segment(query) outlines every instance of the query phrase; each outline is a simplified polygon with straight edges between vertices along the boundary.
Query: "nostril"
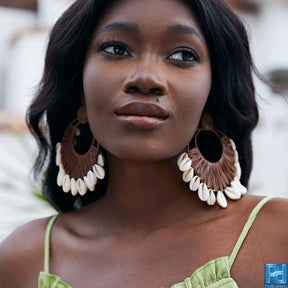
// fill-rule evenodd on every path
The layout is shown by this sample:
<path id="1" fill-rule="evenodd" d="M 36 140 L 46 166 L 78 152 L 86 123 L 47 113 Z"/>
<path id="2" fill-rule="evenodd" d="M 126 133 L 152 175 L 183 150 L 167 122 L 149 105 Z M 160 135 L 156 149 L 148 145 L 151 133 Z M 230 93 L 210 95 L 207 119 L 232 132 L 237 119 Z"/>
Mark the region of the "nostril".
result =
<path id="1" fill-rule="evenodd" d="M 140 92 L 140 89 L 136 86 L 129 86 L 126 90 L 127 93 Z"/>
<path id="2" fill-rule="evenodd" d="M 145 91 L 141 89 L 137 86 L 130 86 L 124 91 L 127 93 L 139 93 L 147 95 L 162 95 L 163 93 L 163 91 L 159 88 L 152 88 L 146 91 Z"/>
<path id="3" fill-rule="evenodd" d="M 159 88 L 151 88 L 149 92 L 149 94 L 152 94 L 159 95 L 163 94 L 162 90 Z"/>

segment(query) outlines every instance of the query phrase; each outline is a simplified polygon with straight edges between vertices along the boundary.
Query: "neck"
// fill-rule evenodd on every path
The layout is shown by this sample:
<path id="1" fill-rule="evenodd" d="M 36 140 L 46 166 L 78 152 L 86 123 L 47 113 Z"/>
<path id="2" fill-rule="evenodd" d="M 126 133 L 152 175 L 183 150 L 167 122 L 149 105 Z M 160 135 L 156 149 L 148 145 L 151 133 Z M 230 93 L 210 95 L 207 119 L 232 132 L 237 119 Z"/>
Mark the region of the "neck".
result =
<path id="1" fill-rule="evenodd" d="M 109 157 L 109 179 L 106 194 L 103 199 L 105 205 L 105 209 L 121 227 L 125 226 L 126 229 L 153 229 L 167 225 L 172 225 L 183 221 L 193 214 L 198 216 L 204 214 L 199 211 L 206 211 L 207 206 L 202 204 L 198 198 L 197 193 L 189 191 L 187 183 L 183 182 L 181 172 L 179 171 L 176 163 L 177 159 L 171 159 L 166 161 L 150 163 L 145 162 L 123 161 L 112 156 Z"/>

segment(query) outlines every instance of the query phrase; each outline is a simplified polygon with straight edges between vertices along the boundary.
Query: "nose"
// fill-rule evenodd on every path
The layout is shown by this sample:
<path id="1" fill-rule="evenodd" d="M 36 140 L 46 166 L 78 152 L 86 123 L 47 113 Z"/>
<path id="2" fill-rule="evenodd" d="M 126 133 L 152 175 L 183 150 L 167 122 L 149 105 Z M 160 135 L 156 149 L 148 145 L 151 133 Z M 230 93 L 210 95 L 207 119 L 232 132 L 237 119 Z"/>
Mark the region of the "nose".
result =
<path id="1" fill-rule="evenodd" d="M 168 89 L 167 84 L 163 76 L 160 66 L 161 64 L 156 62 L 158 61 L 152 57 L 147 56 L 143 59 L 135 63 L 135 65 L 128 74 L 126 78 L 123 83 L 123 87 L 122 90 L 127 93 L 138 93 L 148 95 L 163 95 L 167 94 Z"/>

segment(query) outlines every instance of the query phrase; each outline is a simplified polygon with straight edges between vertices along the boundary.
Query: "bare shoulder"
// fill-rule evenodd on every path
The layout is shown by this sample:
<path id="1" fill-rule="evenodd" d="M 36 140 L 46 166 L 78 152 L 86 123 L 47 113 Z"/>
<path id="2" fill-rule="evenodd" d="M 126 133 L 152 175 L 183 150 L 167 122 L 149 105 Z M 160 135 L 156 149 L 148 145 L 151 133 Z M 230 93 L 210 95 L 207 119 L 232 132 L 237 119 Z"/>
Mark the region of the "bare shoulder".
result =
<path id="1" fill-rule="evenodd" d="M 265 205 L 265 209 L 262 209 L 259 219 L 259 221 L 264 222 L 266 228 L 270 233 L 270 237 L 274 238 L 277 243 L 283 247 L 285 247 L 288 253 L 288 216 L 287 218 L 288 212 L 288 199 L 276 198 L 271 200 Z"/>
<path id="2" fill-rule="evenodd" d="M 252 231 L 249 233 L 248 237 L 252 240 L 254 240 L 254 244 L 258 247 L 262 249 L 261 253 L 263 257 L 266 256 L 266 263 L 288 263 L 288 217 L 287 219 L 288 211 L 288 199 L 278 198 L 272 199 L 260 210 L 252 227 Z M 256 198 L 258 203 L 260 198 Z M 250 201 L 255 201 L 252 196 L 252 200 Z"/>
<path id="3" fill-rule="evenodd" d="M 236 281 L 239 287 L 264 287 L 264 264 L 273 263 L 288 263 L 288 222 L 287 218 L 288 208 L 288 199 L 274 198 L 268 201 L 258 212 L 254 222 L 249 221 L 252 226 L 247 230 L 249 231 L 241 230 L 247 232 L 247 236 L 241 246 L 231 270 L 231 275 Z M 244 213 L 246 219 L 250 215 L 254 218 L 251 213 L 253 210 L 264 197 L 250 195 L 246 195 L 243 199 L 242 203 L 238 206 L 237 215 Z"/>
<path id="4" fill-rule="evenodd" d="M 27 287 L 31 288 L 37 286 L 39 272 L 43 270 L 44 254 L 44 243 L 46 226 L 49 220 L 50 219 L 47 218 L 43 219 L 35 220 L 18 228 L 0 244 L 0 287 L 10 287 L 8 288 L 20 287 L 24 288 Z"/>
<path id="5" fill-rule="evenodd" d="M 274 216 L 269 218 L 273 219 L 271 220 L 275 219 L 274 217 L 279 217 L 280 217 L 282 221 L 288 221 L 286 217 L 282 218 L 281 216 L 287 216 L 288 208 L 288 198 L 279 198 L 277 197 L 271 200 L 270 200 L 268 204 L 266 204 L 267 207 L 262 211 L 264 211 L 263 214 L 267 216 L 272 216 L 271 214 L 275 215 Z"/>
<path id="6" fill-rule="evenodd" d="M 266 224 L 273 224 L 271 223 L 277 224 L 284 223 L 288 224 L 288 220 L 287 216 L 288 210 L 288 198 L 273 197 L 272 199 L 269 199 L 265 205 L 260 209 L 259 214 L 257 217 L 257 221 L 264 221 L 268 223 Z M 259 196 L 247 195 L 245 198 L 246 205 L 244 206 L 250 210 L 257 206 L 258 203 L 265 198 L 269 198 L 267 197 Z"/>

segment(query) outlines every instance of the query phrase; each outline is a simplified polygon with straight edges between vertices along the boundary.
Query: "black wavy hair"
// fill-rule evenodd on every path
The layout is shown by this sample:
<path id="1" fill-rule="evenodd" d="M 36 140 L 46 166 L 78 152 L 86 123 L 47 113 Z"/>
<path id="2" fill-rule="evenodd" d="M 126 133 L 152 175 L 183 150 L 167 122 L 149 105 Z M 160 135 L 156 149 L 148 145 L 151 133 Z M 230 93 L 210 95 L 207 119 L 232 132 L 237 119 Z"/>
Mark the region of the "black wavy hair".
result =
<path id="1" fill-rule="evenodd" d="M 75 117 L 83 96 L 82 77 L 83 67 L 87 51 L 97 24 L 105 12 L 114 1 L 110 0 L 76 0 L 64 13 L 56 23 L 51 32 L 46 55 L 44 73 L 38 90 L 27 112 L 26 121 L 39 146 L 39 152 L 34 167 L 34 175 L 41 178 L 44 195 L 52 205 L 60 212 L 72 211 L 92 202 L 105 193 L 107 182 L 97 183 L 97 193 L 89 193 L 84 196 L 73 196 L 69 193 L 63 193 L 56 183 L 58 168 L 55 163 L 56 153 L 55 149 L 56 143 L 60 142 L 67 126 Z M 211 61 L 212 73 L 212 88 L 205 109 L 213 118 L 215 127 L 234 140 L 239 154 L 239 159 L 242 170 L 241 182 L 247 187 L 252 165 L 252 156 L 251 133 L 258 121 L 258 111 L 255 99 L 255 91 L 252 76 L 255 71 L 249 48 L 247 33 L 243 24 L 228 5 L 223 0 L 182 0 L 192 11 L 199 23 L 207 43 Z"/>

